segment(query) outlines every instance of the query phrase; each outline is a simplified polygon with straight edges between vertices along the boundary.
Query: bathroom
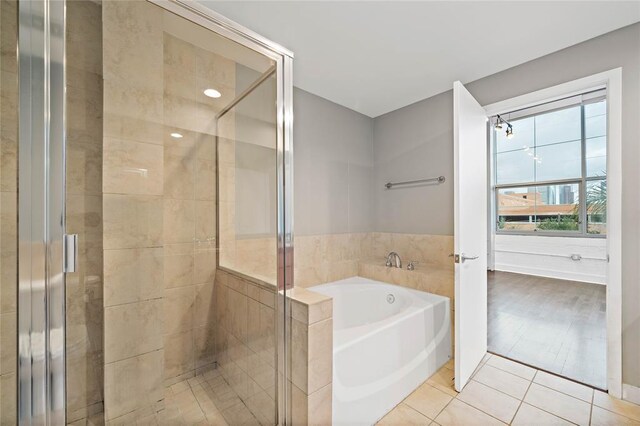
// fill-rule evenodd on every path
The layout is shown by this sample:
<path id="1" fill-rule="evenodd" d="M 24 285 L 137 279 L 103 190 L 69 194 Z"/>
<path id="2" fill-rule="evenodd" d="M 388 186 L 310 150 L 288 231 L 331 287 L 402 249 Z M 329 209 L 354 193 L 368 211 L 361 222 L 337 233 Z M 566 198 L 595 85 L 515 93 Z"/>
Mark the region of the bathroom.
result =
<path id="1" fill-rule="evenodd" d="M 582 4 L 583 23 L 572 23 L 576 38 L 561 37 L 562 25 L 574 11 L 568 2 L 541 8 L 509 1 L 502 6 L 505 17 L 554 12 L 550 30 L 557 40 L 528 44 L 517 57 L 496 61 L 472 16 L 498 20 L 488 4 L 420 2 L 414 4 L 331 2 L 103 1 L 1 0 L 0 9 L 1 68 L 0 237 L 0 424 L 102 425 L 155 424 L 313 424 L 609 424 L 640 422 L 640 380 L 638 319 L 637 225 L 631 220 L 638 177 L 637 121 L 640 81 L 640 5 L 628 2 Z M 465 211 L 482 212 L 483 198 L 459 194 L 484 194 L 487 187 L 463 186 L 465 177 L 477 184 L 468 160 L 481 158 L 466 143 L 473 118 L 484 142 L 488 106 L 573 82 L 579 92 L 605 80 L 611 106 L 623 88 L 621 107 L 610 111 L 610 140 L 621 139 L 620 177 L 610 174 L 613 201 L 617 184 L 622 192 L 619 251 L 610 250 L 614 284 L 607 287 L 612 337 L 608 350 L 608 389 L 594 389 L 486 351 L 486 235 L 474 234 L 477 250 L 465 248 L 462 222 L 487 224 L 486 215 L 463 216 Z M 461 31 L 450 46 L 461 58 L 448 57 L 436 44 L 421 47 L 424 59 L 408 59 L 421 43 L 407 39 L 437 39 L 437 31 Z M 500 40 L 495 49 L 507 52 L 523 40 Z M 485 281 L 470 281 L 463 274 L 478 267 Z M 449 29 L 442 22 L 454 15 L 462 19 Z M 535 18 L 520 30 L 535 34 Z M 612 16 L 597 27 L 605 9 Z M 481 105 L 480 117 L 468 112 Z M 391 20 L 393 28 L 377 31 Z"/>

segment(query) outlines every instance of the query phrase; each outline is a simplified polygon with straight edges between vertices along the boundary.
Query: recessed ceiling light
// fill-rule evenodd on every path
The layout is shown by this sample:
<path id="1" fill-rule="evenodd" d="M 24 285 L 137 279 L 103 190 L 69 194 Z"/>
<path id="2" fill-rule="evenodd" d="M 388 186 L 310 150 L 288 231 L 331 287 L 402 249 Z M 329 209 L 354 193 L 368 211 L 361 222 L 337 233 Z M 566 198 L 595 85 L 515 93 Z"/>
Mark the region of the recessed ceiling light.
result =
<path id="1" fill-rule="evenodd" d="M 213 98 L 217 98 L 221 97 L 221 93 L 215 89 L 209 88 L 205 90 L 204 91 L 203 93 L 207 96 Z"/>
<path id="2" fill-rule="evenodd" d="M 178 139 L 183 138 L 183 135 L 179 133 L 175 132 L 174 132 L 169 135 L 172 137 Z"/>

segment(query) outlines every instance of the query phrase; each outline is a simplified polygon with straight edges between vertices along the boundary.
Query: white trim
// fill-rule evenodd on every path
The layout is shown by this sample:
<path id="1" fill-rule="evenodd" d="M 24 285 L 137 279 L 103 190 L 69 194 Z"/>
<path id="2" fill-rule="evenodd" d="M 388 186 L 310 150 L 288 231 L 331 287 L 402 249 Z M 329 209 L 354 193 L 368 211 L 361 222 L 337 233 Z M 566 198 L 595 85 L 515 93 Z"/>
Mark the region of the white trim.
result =
<path id="1" fill-rule="evenodd" d="M 622 384 L 622 398 L 632 403 L 640 405 L 640 388 L 638 387 L 627 384 Z"/>
<path id="2" fill-rule="evenodd" d="M 601 88 L 607 88 L 608 123 L 607 184 L 608 197 L 607 204 L 607 252 L 610 258 L 608 266 L 607 278 L 607 383 L 609 394 L 618 398 L 623 397 L 622 370 L 622 267 L 621 263 L 622 249 L 622 200 L 621 191 L 622 185 L 621 154 L 622 135 L 622 67 L 600 73 L 485 106 L 485 110 L 488 116 L 501 114 L 574 95 Z"/>
<path id="3" fill-rule="evenodd" d="M 585 283 L 602 286 L 607 277 L 601 276 L 595 276 L 592 274 L 583 274 L 575 272 L 569 273 L 562 273 L 554 270 L 554 273 L 550 273 L 547 269 L 532 267 L 527 267 L 519 265 L 514 265 L 506 263 L 496 263 L 494 270 L 535 276 L 548 278 L 561 279 L 571 281 L 579 281 Z"/>

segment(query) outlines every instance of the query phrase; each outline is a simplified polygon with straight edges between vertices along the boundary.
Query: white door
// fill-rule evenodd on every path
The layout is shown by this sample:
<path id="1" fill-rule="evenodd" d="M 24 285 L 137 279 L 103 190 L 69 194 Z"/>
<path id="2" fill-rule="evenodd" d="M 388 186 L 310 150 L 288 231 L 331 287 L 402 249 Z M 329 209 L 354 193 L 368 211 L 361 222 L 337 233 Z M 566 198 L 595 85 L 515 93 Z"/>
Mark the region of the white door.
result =
<path id="1" fill-rule="evenodd" d="M 487 347 L 487 153 L 487 118 L 484 110 L 460 82 L 455 82 L 453 88 L 454 107 L 454 217 L 455 283 L 455 387 L 459 392 L 464 387 L 486 353 Z"/>

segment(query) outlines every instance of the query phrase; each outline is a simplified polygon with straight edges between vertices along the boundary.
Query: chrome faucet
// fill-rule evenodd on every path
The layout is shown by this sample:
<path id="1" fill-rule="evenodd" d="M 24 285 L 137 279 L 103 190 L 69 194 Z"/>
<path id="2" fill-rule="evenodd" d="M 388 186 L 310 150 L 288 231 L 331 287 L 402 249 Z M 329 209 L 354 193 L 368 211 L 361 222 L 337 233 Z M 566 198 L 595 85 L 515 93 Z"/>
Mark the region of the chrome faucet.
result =
<path id="1" fill-rule="evenodd" d="M 397 253 L 392 251 L 388 255 L 386 261 L 386 265 L 387 267 L 391 267 L 402 268 L 402 262 L 400 257 Z"/>

